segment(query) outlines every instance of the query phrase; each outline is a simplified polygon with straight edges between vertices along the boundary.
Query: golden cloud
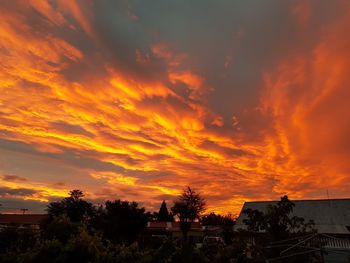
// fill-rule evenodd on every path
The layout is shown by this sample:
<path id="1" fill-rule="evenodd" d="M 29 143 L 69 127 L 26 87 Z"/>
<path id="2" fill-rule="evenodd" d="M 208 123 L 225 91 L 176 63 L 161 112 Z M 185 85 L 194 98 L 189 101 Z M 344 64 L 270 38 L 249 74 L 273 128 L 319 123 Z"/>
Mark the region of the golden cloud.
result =
<path id="1" fill-rule="evenodd" d="M 266 129 L 260 141 L 247 139 L 246 131 L 237 129 L 240 124 L 238 117 L 234 116 L 234 125 L 226 123 L 224 117 L 211 108 L 205 97 L 215 91 L 205 77 L 185 63 L 192 55 L 181 51 L 177 51 L 164 41 L 157 41 L 150 46 L 147 54 L 138 49 L 134 50 L 136 67 L 134 71 L 113 63 L 100 50 L 104 48 L 93 27 L 91 13 L 92 1 L 83 8 L 74 1 L 59 0 L 55 8 L 48 2 L 30 1 L 19 9 L 10 5 L 0 9 L 1 18 L 0 25 L 0 139 L 22 142 L 28 144 L 39 152 L 54 155 L 70 151 L 114 168 L 102 170 L 79 167 L 99 184 L 100 190 L 94 184 L 81 182 L 81 189 L 86 190 L 89 198 L 100 198 L 102 187 L 124 191 L 126 198 L 136 198 L 148 206 L 156 204 L 162 198 L 172 198 L 188 185 L 193 186 L 208 199 L 208 209 L 217 212 L 232 212 L 237 213 L 244 200 L 261 199 L 270 199 L 286 193 L 293 198 L 316 197 L 327 188 L 338 188 L 341 195 L 348 194 L 348 176 L 350 169 L 347 159 L 350 153 L 344 145 L 349 131 L 349 119 L 346 114 L 349 110 L 349 77 L 347 73 L 350 63 L 348 57 L 350 40 L 346 35 L 349 29 L 350 16 L 346 15 L 326 28 L 310 54 L 300 53 L 287 54 L 266 70 L 261 83 L 261 96 L 257 110 L 262 115 L 272 119 L 272 125 Z M 61 197 L 66 195 L 70 186 L 58 189 L 38 178 L 25 181 L 8 181 L 0 179 L 2 186 L 12 189 L 28 188 L 37 191 L 18 198 L 46 201 L 51 197 Z M 307 6 L 298 5 L 290 12 L 303 27 L 308 23 L 310 14 Z M 74 37 L 82 31 L 96 48 L 95 52 L 87 52 Z M 138 67 L 153 67 L 157 70 L 160 64 L 166 69 L 152 72 L 152 77 L 141 74 Z M 33 8 L 41 15 L 35 23 L 29 23 Z"/>

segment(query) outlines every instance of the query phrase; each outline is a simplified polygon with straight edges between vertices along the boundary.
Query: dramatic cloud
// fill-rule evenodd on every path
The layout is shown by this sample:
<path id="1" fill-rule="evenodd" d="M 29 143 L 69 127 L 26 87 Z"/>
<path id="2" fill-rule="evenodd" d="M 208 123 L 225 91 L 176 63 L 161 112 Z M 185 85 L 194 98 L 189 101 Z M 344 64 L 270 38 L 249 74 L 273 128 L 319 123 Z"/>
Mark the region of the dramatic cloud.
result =
<path id="1" fill-rule="evenodd" d="M 98 203 L 110 198 L 121 198 L 139 201 L 149 209 L 157 209 L 162 199 L 171 200 L 189 185 L 201 192 L 207 200 L 209 210 L 220 212 L 238 212 L 244 200 L 273 199 L 287 193 L 292 198 L 324 198 L 327 190 L 332 197 L 344 197 L 349 195 L 350 155 L 348 135 L 350 131 L 350 78 L 346 71 L 350 66 L 350 3 L 344 0 L 330 1 L 184 1 L 76 1 L 72 0 L 34 1 L 4 1 L 0 6 L 0 198 L 12 205 L 25 206 L 24 200 L 34 210 L 51 200 L 65 196 L 70 189 L 78 188 L 86 191 L 88 198 Z"/>

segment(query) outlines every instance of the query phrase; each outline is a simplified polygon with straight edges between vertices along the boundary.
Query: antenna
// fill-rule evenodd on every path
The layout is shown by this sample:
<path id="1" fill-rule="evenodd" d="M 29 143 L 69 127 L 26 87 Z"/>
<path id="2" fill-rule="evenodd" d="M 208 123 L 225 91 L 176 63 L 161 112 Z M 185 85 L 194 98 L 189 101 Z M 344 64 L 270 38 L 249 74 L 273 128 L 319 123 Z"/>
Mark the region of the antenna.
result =
<path id="1" fill-rule="evenodd" d="M 328 188 L 326 189 L 327 195 L 327 199 L 329 200 L 330 199 L 329 194 Z"/>

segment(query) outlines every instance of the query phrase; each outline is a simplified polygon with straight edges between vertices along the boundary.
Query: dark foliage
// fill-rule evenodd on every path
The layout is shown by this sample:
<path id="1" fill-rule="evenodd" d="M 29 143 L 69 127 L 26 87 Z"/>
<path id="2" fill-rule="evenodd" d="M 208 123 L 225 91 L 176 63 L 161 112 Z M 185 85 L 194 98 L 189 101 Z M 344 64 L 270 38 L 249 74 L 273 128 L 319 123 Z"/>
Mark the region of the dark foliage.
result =
<path id="1" fill-rule="evenodd" d="M 231 215 L 221 216 L 223 215 L 218 215 L 214 213 L 210 213 L 209 215 L 206 215 L 202 217 L 202 225 L 207 226 L 217 226 L 221 228 L 222 229 L 222 233 L 221 234 L 226 244 L 231 244 L 233 241 L 234 234 L 233 229 L 234 224 L 235 226 L 235 220 Z"/>
<path id="2" fill-rule="evenodd" d="M 163 201 L 160 208 L 158 213 L 156 215 L 156 220 L 162 222 L 170 222 L 174 221 L 174 219 L 172 213 L 169 213 L 167 206 L 164 200 Z"/>
<path id="3" fill-rule="evenodd" d="M 205 226 L 210 226 L 210 225 L 214 226 L 218 226 L 223 225 L 224 217 L 225 216 L 218 215 L 214 213 L 211 213 L 202 217 L 202 224 Z"/>
<path id="4" fill-rule="evenodd" d="M 114 201 L 107 201 L 105 204 L 105 210 L 103 214 L 100 227 L 102 230 L 105 237 L 109 240 L 116 243 L 124 243 L 122 242 L 131 243 L 136 241 L 145 229 L 149 218 L 149 214 L 145 212 L 145 209 L 138 207 L 138 203 L 118 200 Z"/>
<path id="5" fill-rule="evenodd" d="M 27 249 L 33 247 L 38 237 L 38 233 L 35 231 L 31 229 L 21 229 L 14 226 L 10 226 L 10 227 L 5 228 L 0 231 L 0 253 L 3 253 L 9 251 L 14 251 Z"/>
<path id="6" fill-rule="evenodd" d="M 96 209 L 93 204 L 83 199 L 84 195 L 82 191 L 78 190 L 72 190 L 69 197 L 65 198 L 62 200 L 57 202 L 53 202 L 49 204 L 47 209 L 48 213 L 52 218 L 57 217 L 62 215 L 66 215 L 72 222 L 88 222 L 93 219 L 96 214 Z"/>
<path id="7" fill-rule="evenodd" d="M 303 218 L 295 216 L 292 217 L 291 214 L 295 205 L 292 201 L 289 200 L 287 196 L 283 196 L 279 202 L 275 205 L 269 205 L 267 210 L 265 213 L 261 211 L 257 210 L 247 209 L 243 212 L 247 214 L 248 218 L 243 221 L 248 226 L 248 230 L 253 232 L 266 231 L 270 236 L 272 241 L 276 241 L 288 238 L 292 234 L 303 234 L 308 232 L 313 231 L 313 221 L 306 222 Z"/>
<path id="8" fill-rule="evenodd" d="M 71 222 L 69 218 L 64 214 L 63 215 L 56 217 L 53 218 L 48 224 L 44 226 L 45 228 L 43 232 L 42 231 L 42 236 L 44 239 L 51 240 L 57 240 L 61 242 L 63 244 L 67 243 L 69 239 L 77 233 L 79 232 L 79 227 L 81 227 L 85 225 L 80 222 Z"/>
<path id="9" fill-rule="evenodd" d="M 292 216 L 293 209 L 295 204 L 289 200 L 287 196 L 283 196 L 277 204 L 268 206 L 267 211 L 265 212 L 249 209 L 244 210 L 248 217 L 244 222 L 248 226 L 248 230 L 254 232 L 264 231 L 267 234 L 255 236 L 256 245 L 250 248 L 253 254 L 254 252 L 254 259 L 263 261 L 264 258 L 272 258 L 276 259 L 276 262 L 309 262 L 310 258 L 316 256 L 313 254 L 302 254 L 298 256 L 277 260 L 281 254 L 280 254 L 286 247 L 283 246 L 283 240 L 289 240 L 296 237 L 301 237 L 308 233 L 316 232 L 313 227 L 314 225 L 313 221 L 305 222 L 304 218 Z M 305 248 L 296 248 L 293 253 L 305 252 Z M 276 242 L 282 242 L 278 245 L 274 245 Z M 292 246 L 289 241 L 288 246 Z"/>
<path id="10" fill-rule="evenodd" d="M 180 263 L 244 263 L 265 262 L 266 257 L 277 257 L 279 250 L 266 251 L 266 246 L 269 242 L 299 233 L 303 233 L 311 226 L 301 218 L 290 216 L 294 205 L 284 196 L 279 203 L 269 208 L 266 213 L 253 210 L 246 211 L 248 215 L 247 223 L 250 230 L 265 230 L 269 234 L 268 241 L 256 239 L 256 245 L 247 245 L 245 236 L 233 232 L 234 219 L 230 216 L 223 216 L 212 213 L 203 217 L 201 215 L 205 206 L 203 198 L 189 187 L 176 201 L 172 210 L 180 220 L 181 229 L 185 238 L 194 220 L 202 220 L 203 225 L 218 226 L 222 229 L 221 235 L 225 240 L 225 244 L 197 247 L 191 241 L 186 242 L 163 236 L 158 243 L 144 242 L 146 225 L 151 215 L 136 203 L 121 200 L 107 201 L 104 205 L 97 208 L 85 200 L 82 192 L 78 190 L 70 191 L 70 196 L 58 202 L 51 203 L 48 208 L 51 218 L 41 229 L 22 228 L 11 226 L 0 230 L 0 263 L 77 263 Z M 166 220 L 172 217 L 164 201 L 157 216 L 159 220 Z M 295 262 L 308 262 L 309 256 L 294 257 Z M 247 258 L 248 253 L 253 256 Z M 294 262 L 285 260 L 282 262 Z"/>

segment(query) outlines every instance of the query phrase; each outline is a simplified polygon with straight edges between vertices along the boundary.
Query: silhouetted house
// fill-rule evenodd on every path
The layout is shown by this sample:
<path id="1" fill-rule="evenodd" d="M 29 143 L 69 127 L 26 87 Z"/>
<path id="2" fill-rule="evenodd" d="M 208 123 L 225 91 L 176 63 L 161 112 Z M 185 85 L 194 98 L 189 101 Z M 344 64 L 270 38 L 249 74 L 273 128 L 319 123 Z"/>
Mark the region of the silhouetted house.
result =
<path id="1" fill-rule="evenodd" d="M 161 222 L 155 221 L 157 222 L 148 222 L 147 227 L 147 231 L 149 235 L 156 237 L 162 236 L 166 237 L 166 236 L 174 238 L 182 238 L 182 233 L 179 222 Z M 198 222 L 194 222 L 191 224 L 191 228 L 188 232 L 187 235 L 190 241 L 192 241 L 196 243 L 201 243 L 203 239 L 205 231 L 204 227 Z"/>
<path id="2" fill-rule="evenodd" d="M 325 200 L 294 200 L 292 201 L 295 205 L 290 216 L 296 216 L 304 218 L 306 223 L 310 220 L 314 220 L 314 227 L 318 232 L 301 237 L 296 240 L 297 244 L 292 245 L 290 240 L 279 241 L 279 245 L 282 246 L 286 242 L 289 252 L 291 258 L 293 254 L 291 249 L 298 247 L 302 247 L 307 251 L 308 247 L 312 252 L 316 246 L 312 244 L 318 244 L 319 247 L 317 251 L 323 251 L 323 262 L 347 262 L 348 258 L 350 258 L 350 199 L 329 199 Z M 266 212 L 269 205 L 273 205 L 277 204 L 277 201 L 258 201 L 254 202 L 247 202 L 245 203 L 234 227 L 234 231 L 247 230 L 247 227 L 244 221 L 248 216 L 242 212 L 246 209 L 258 210 L 264 212 Z M 247 242 L 254 245 L 256 235 L 264 235 L 264 231 L 245 233 Z M 284 255 L 284 257 L 289 257 L 289 255 Z"/>
<path id="3" fill-rule="evenodd" d="M 318 233 L 335 235 L 338 236 L 346 236 L 350 237 L 350 199 L 328 199 L 324 200 L 294 200 L 292 201 L 295 205 L 291 216 L 296 216 L 304 218 L 306 222 L 310 220 L 313 220 L 315 224 L 314 226 Z M 247 219 L 247 215 L 241 212 L 247 208 L 254 209 L 264 212 L 266 212 L 268 206 L 276 204 L 278 201 L 257 201 L 255 202 L 245 202 L 234 228 L 235 230 L 242 229 L 247 229 L 247 227 L 244 223 L 244 219 Z"/>
<path id="4" fill-rule="evenodd" d="M 155 221 L 151 221 L 147 223 L 147 232 L 152 235 L 159 235 L 170 236 L 171 234 L 172 233 L 168 230 L 172 228 L 172 222 L 165 222 Z"/>
<path id="5" fill-rule="evenodd" d="M 191 227 L 187 234 L 188 238 L 191 242 L 198 243 L 202 243 L 204 235 L 204 227 L 198 222 L 193 222 L 191 225 Z M 182 233 L 179 222 L 172 222 L 172 228 L 168 229 L 171 231 L 172 235 L 172 237 L 176 238 L 180 238 L 182 237 Z"/>
<path id="6" fill-rule="evenodd" d="M 9 227 L 26 228 L 39 229 L 41 224 L 42 224 L 48 219 L 48 215 L 44 214 L 0 214 L 0 229 L 5 227 Z"/>

